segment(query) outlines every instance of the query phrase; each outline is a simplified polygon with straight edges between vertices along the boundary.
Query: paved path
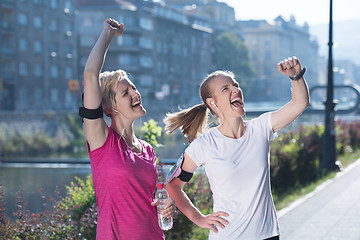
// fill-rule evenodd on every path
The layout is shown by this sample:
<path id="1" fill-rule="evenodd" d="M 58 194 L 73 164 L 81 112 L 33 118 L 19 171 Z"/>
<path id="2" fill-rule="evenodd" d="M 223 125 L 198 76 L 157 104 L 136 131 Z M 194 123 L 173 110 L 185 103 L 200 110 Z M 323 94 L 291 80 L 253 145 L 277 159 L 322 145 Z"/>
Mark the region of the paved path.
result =
<path id="1" fill-rule="evenodd" d="M 338 173 L 337 177 L 319 186 L 314 192 L 307 195 L 304 198 L 297 201 L 287 208 L 283 209 L 278 212 L 281 235 L 280 233 L 281 240 L 360 240 L 360 159 L 346 168 L 343 173 Z"/>

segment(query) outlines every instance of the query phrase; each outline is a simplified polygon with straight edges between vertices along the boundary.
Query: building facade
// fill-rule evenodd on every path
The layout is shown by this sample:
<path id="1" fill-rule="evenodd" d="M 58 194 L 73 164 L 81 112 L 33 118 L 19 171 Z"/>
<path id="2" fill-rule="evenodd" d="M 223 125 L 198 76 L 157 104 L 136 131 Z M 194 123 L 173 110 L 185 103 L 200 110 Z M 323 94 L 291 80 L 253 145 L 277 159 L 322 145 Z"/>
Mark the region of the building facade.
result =
<path id="1" fill-rule="evenodd" d="M 0 75 L 2 86 L 0 93 L 0 108 L 2 111 L 53 110 L 74 109 L 77 103 L 76 100 L 78 96 L 69 90 L 69 82 L 76 85 L 77 68 L 76 47 L 75 14 L 73 0 L 0 0 L 1 22 L 0 30 L 1 50 L 0 60 L 1 64 L 0 71 Z"/>
<path id="2" fill-rule="evenodd" d="M 287 101 L 292 93 L 289 90 L 291 86 L 290 81 L 282 80 L 285 78 L 277 71 L 277 64 L 286 58 L 292 56 L 296 56 L 300 59 L 302 66 L 307 67 L 307 71 L 305 76 L 310 87 L 318 84 L 318 47 L 317 43 L 311 36 L 307 25 L 301 26 L 297 25 L 294 18 L 287 22 L 280 16 L 275 19 L 273 25 L 264 20 L 254 21 L 240 21 L 235 25 L 244 32 L 245 43 L 249 50 L 251 63 L 256 71 L 256 79 L 253 85 L 252 91 L 258 97 L 251 100 L 264 101 Z"/>

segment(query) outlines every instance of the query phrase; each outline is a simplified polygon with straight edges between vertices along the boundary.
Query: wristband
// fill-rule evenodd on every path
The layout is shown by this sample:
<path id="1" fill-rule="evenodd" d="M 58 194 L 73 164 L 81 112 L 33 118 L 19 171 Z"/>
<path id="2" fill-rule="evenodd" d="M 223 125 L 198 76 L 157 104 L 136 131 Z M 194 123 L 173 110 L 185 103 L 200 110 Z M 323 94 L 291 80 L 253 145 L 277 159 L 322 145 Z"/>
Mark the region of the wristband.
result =
<path id="1" fill-rule="evenodd" d="M 291 80 L 296 81 L 303 77 L 304 74 L 306 70 L 306 68 L 304 67 L 299 74 L 294 77 L 289 76 L 289 77 Z"/>

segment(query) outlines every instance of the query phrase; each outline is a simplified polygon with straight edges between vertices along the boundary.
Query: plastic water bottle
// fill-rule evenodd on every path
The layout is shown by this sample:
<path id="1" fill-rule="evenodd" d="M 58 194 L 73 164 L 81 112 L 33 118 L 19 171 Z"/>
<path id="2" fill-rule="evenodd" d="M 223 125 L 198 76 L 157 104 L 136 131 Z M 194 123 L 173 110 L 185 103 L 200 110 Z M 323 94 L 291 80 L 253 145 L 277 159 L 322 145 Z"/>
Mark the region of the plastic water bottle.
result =
<path id="1" fill-rule="evenodd" d="M 163 217 L 164 206 L 165 208 L 167 198 L 169 198 L 168 192 L 164 188 L 164 184 L 163 182 L 159 182 L 158 184 L 157 182 L 157 190 L 155 194 L 155 200 L 161 204 L 157 205 L 158 221 L 159 225 L 162 230 L 169 230 L 172 228 L 173 224 L 173 219 L 174 218 L 170 217 L 171 218 Z"/>

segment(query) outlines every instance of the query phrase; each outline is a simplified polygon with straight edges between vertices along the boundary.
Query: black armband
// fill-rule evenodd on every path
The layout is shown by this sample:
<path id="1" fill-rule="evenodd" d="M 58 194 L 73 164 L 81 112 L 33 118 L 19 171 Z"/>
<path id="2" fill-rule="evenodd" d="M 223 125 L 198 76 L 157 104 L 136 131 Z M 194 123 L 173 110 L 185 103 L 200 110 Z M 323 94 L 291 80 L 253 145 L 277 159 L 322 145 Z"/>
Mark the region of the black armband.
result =
<path id="1" fill-rule="evenodd" d="M 79 110 L 79 115 L 83 118 L 90 119 L 94 119 L 103 118 L 103 109 L 101 105 L 100 104 L 99 108 L 95 109 L 88 109 L 84 107 L 80 107 Z"/>
<path id="2" fill-rule="evenodd" d="M 181 172 L 178 177 L 181 181 L 185 182 L 189 182 L 191 179 L 193 175 L 194 174 L 181 169 Z"/>
<path id="3" fill-rule="evenodd" d="M 98 109 L 88 109 L 84 107 L 79 107 L 79 115 L 80 117 L 93 120 L 94 119 L 103 118 L 103 109 L 101 104 Z M 82 102 L 84 105 L 84 93 L 82 93 Z"/>

